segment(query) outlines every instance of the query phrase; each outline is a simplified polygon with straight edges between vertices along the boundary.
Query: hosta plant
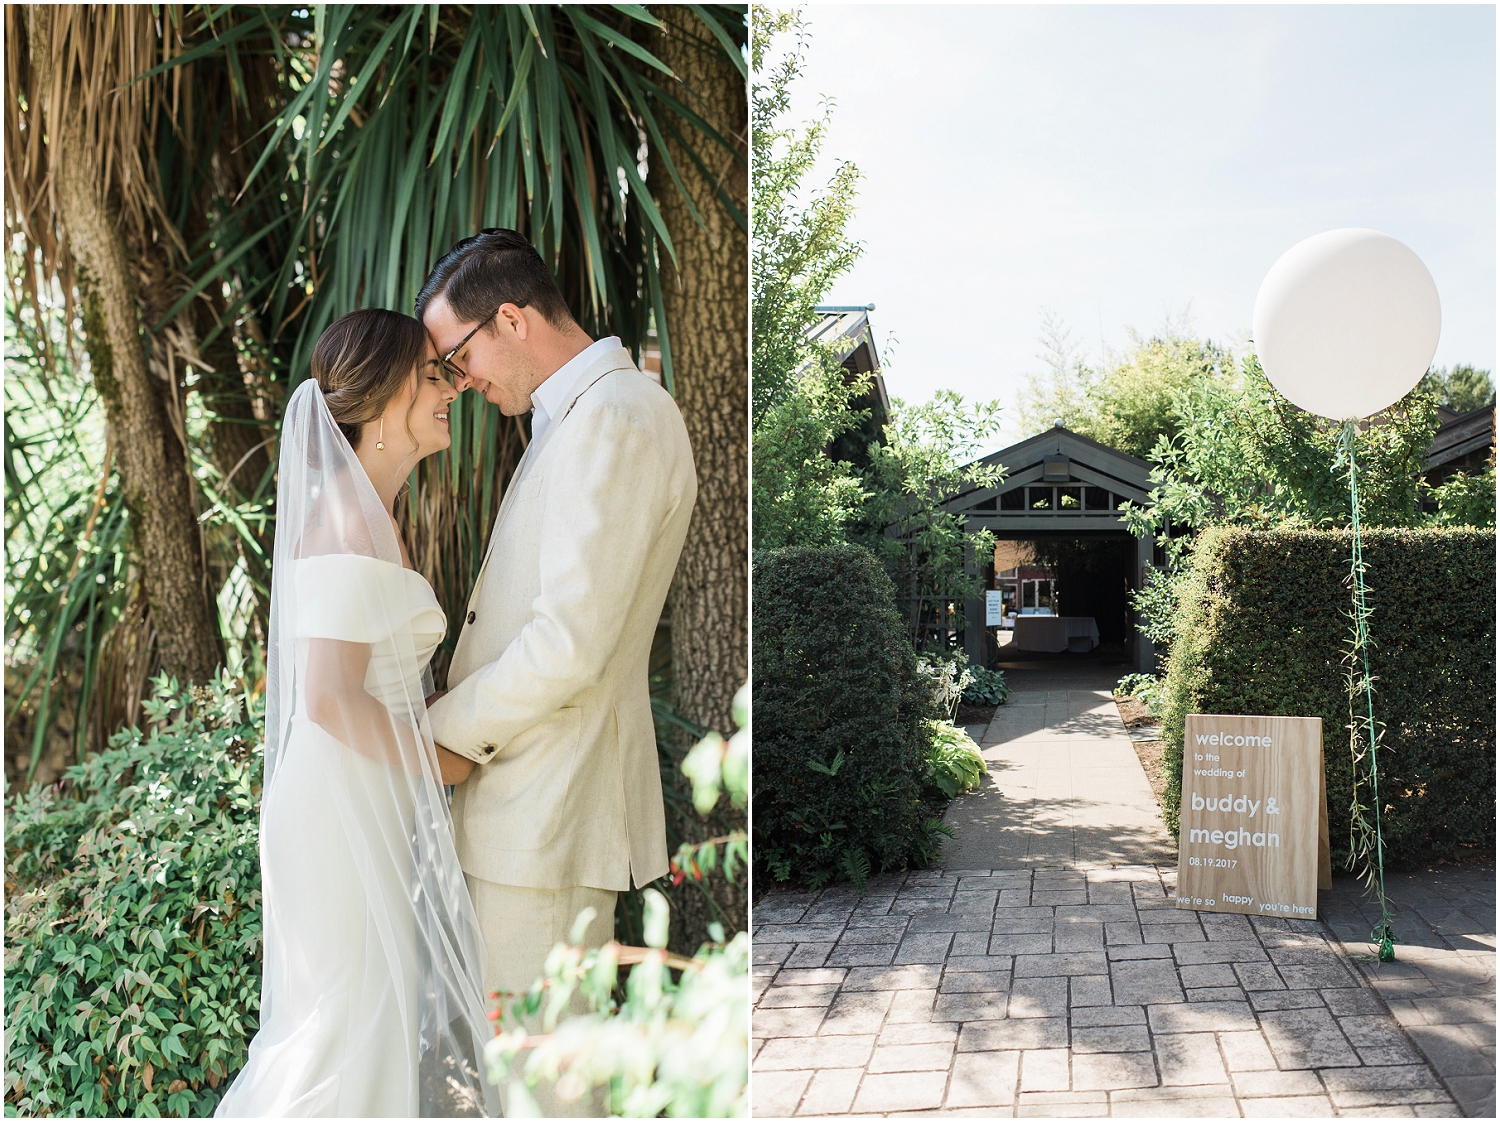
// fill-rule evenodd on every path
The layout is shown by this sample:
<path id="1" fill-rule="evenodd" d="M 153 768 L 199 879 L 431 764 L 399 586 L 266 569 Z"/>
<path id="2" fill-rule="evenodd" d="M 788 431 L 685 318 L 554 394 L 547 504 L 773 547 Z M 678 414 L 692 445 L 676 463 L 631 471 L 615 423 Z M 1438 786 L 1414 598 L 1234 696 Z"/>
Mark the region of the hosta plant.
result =
<path id="1" fill-rule="evenodd" d="M 964 730 L 946 721 L 927 721 L 931 739 L 928 747 L 926 785 L 950 800 L 977 787 L 981 775 L 988 774 L 987 766 L 978 746 Z"/>
<path id="2" fill-rule="evenodd" d="M 963 689 L 962 702 L 966 705 L 979 707 L 1003 705 L 1008 701 L 1010 690 L 1002 671 L 988 669 L 981 666 L 972 666 L 968 669 L 972 681 Z"/>
<path id="3" fill-rule="evenodd" d="M 974 676 L 966 655 L 961 651 L 925 651 L 918 656 L 918 671 L 929 679 L 936 705 L 951 720 L 956 718 L 959 704 L 965 692 L 974 683 Z"/>

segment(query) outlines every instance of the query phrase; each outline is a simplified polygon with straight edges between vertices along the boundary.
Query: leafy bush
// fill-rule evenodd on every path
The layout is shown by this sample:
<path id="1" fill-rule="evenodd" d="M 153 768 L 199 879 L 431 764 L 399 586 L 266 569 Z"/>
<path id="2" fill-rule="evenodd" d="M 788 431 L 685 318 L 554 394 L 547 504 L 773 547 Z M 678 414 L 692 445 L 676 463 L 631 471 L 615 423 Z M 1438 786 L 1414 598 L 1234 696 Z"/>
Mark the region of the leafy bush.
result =
<path id="1" fill-rule="evenodd" d="M 976 787 L 981 776 L 989 773 L 978 746 L 964 730 L 947 721 L 927 721 L 930 738 L 927 753 L 927 769 L 925 780 L 929 787 L 948 801 Z"/>
<path id="2" fill-rule="evenodd" d="M 994 536 L 988 529 L 966 530 L 966 516 L 946 509 L 946 498 L 966 489 L 996 486 L 1004 477 L 1004 467 L 985 463 L 981 458 L 1000 426 L 998 400 L 965 406 L 962 396 L 952 390 L 939 390 L 925 403 L 911 406 L 895 398 L 882 442 L 869 444 L 870 464 L 865 473 L 866 507 L 851 537 L 880 555 L 901 594 L 901 614 L 906 615 L 909 637 L 919 650 L 938 640 L 951 622 L 961 630 L 963 599 L 980 594 L 981 584 L 966 566 L 966 558 L 982 557 L 994 552 Z M 954 600 L 956 617 L 948 617 L 945 605 Z"/>
<path id="3" fill-rule="evenodd" d="M 706 944 L 691 961 L 667 953 L 669 907 L 661 893 L 645 889 L 646 948 L 629 948 L 613 942 L 597 949 L 561 944 L 550 954 L 542 978 L 504 1011 L 519 1022 L 487 1043 L 486 1058 L 491 1080 L 511 1089 L 506 1113 L 517 1118 L 539 1115 L 529 1089 L 544 1081 L 554 1083 L 558 1097 L 572 1102 L 595 1087 L 608 1086 L 610 1114 L 629 1117 L 738 1117 L 748 1115 L 749 934 L 741 931 L 728 944 Z M 592 1012 L 559 1020 L 575 993 L 583 994 Z M 615 998 L 620 966 L 630 966 L 623 1002 Z M 543 1032 L 529 1035 L 518 1019 L 539 1017 Z M 523 1079 L 509 1079 L 519 1065 Z M 582 923 L 575 927 L 575 941 L 582 936 Z"/>
<path id="4" fill-rule="evenodd" d="M 694 808 L 700 816 L 709 816 L 719 801 L 721 791 L 728 794 L 733 807 L 744 810 L 749 798 L 750 743 L 750 691 L 747 683 L 737 692 L 733 705 L 733 714 L 739 729 L 726 744 L 719 732 L 709 731 L 687 754 L 679 770 L 690 780 Z M 748 866 L 748 836 L 744 830 L 733 830 L 728 835 L 701 842 L 683 842 L 671 863 L 671 874 L 675 884 L 687 879 L 699 882 L 719 867 L 719 846 L 724 845 L 722 876 L 728 880 L 735 881 L 737 869 Z M 714 941 L 723 942 L 722 934 Z"/>
<path id="5" fill-rule="evenodd" d="M 245 713 L 241 694 L 224 683 L 182 691 L 175 680 L 157 679 L 145 712 L 152 725 L 147 735 L 133 729 L 115 734 L 104 752 L 68 769 L 62 782 L 7 800 L 7 884 L 5 1016 L 8 1033 L 5 1072 L 7 1114 L 66 1116 L 208 1116 L 246 1057 L 248 1041 L 257 1029 L 261 934 L 258 809 L 263 760 L 259 713 Z"/>
<path id="6" fill-rule="evenodd" d="M 1460 471 L 1454 474 L 1449 480 L 1433 489 L 1432 494 L 1438 504 L 1438 510 L 1431 518 L 1436 524 L 1450 526 L 1464 526 L 1494 529 L 1496 517 L 1496 472 L 1493 460 L 1484 470 L 1472 475 Z"/>
<path id="7" fill-rule="evenodd" d="M 1136 674 L 1132 673 L 1121 678 L 1114 691 L 1117 696 L 1134 697 L 1144 703 L 1150 716 L 1161 718 L 1162 697 L 1161 682 L 1155 674 Z"/>
<path id="8" fill-rule="evenodd" d="M 1382 814 L 1388 863 L 1411 863 L 1467 845 L 1494 846 L 1495 711 L 1495 534 L 1471 529 L 1371 530 L 1362 535 L 1369 598 L 1376 716 L 1387 725 L 1379 755 Z M 1342 657 L 1350 636 L 1349 534 L 1335 531 L 1252 531 L 1218 528 L 1201 535 L 1185 584 L 1164 690 L 1163 733 L 1168 774 L 1163 810 L 1171 829 L 1177 829 L 1185 716 L 1190 712 L 1322 717 L 1330 826 L 1335 861 L 1347 860 L 1352 783 L 1348 728 L 1350 713 Z"/>
<path id="9" fill-rule="evenodd" d="M 1008 700 L 1010 691 L 1002 671 L 991 670 L 981 666 L 972 666 L 968 669 L 972 679 L 962 692 L 962 700 L 965 705 L 976 706 L 997 706 L 1005 704 Z"/>
<path id="10" fill-rule="evenodd" d="M 870 872 L 929 862 L 936 854 L 941 824 L 931 820 L 920 799 L 928 734 L 923 720 L 940 716 L 894 605 L 891 581 L 872 553 L 854 545 L 799 547 L 756 552 L 753 570 L 753 639 L 756 722 L 753 823 L 755 864 L 778 881 L 818 886 L 840 878 L 861 882 Z"/>
<path id="11" fill-rule="evenodd" d="M 1127 593 L 1127 601 L 1138 614 L 1136 627 L 1157 649 L 1158 657 L 1164 661 L 1175 639 L 1177 608 L 1184 569 L 1164 569 L 1149 565 L 1145 567 L 1145 582 L 1141 588 Z"/>
<path id="12" fill-rule="evenodd" d="M 644 947 L 625 947 L 613 942 L 595 950 L 577 945 L 593 913 L 588 908 L 576 923 L 569 943 L 555 946 L 540 977 L 525 994 L 492 1013 L 505 1030 L 485 1046 L 491 1080 L 510 1089 L 509 1116 L 535 1116 L 538 1110 L 529 1090 L 544 1080 L 555 1084 L 557 1096 L 571 1102 L 595 1087 L 608 1086 L 610 1114 L 635 1117 L 727 1117 L 748 1115 L 749 936 L 742 931 L 726 944 L 722 925 L 710 924 L 710 939 L 691 960 L 669 954 L 669 906 L 662 894 L 648 887 L 644 892 Z M 735 698 L 735 719 L 741 728 L 727 744 L 718 733 L 709 733 L 689 753 L 681 768 L 692 782 L 695 805 L 701 815 L 711 812 L 724 788 L 734 806 L 743 809 L 749 798 L 749 686 Z M 716 866 L 716 843 L 684 844 L 673 862 L 674 878 L 701 878 Z M 731 878 L 744 866 L 746 835 L 738 830 L 725 840 L 724 875 Z M 559 1020 L 575 993 L 582 993 L 591 1012 Z M 622 1001 L 618 992 L 619 967 L 630 966 Z M 539 1017 L 542 1034 L 530 1035 L 525 1026 Z M 521 1080 L 508 1080 L 519 1067 Z M 504 1027 L 507 1012 L 514 1027 Z"/>

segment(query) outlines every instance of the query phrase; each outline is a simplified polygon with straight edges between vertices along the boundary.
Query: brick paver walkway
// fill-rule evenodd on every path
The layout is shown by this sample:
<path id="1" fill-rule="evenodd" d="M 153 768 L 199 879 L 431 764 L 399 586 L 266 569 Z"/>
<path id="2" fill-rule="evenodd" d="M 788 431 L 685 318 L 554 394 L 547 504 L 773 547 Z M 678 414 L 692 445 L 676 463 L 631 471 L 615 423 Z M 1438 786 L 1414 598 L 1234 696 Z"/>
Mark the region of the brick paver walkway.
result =
<path id="1" fill-rule="evenodd" d="M 983 742 L 993 775 L 986 788 L 955 803 L 947 818 L 970 836 L 944 852 L 945 868 L 880 878 L 862 894 L 845 884 L 814 893 L 772 893 L 754 906 L 753 1111 L 758 1116 L 924 1113 L 987 1116 L 1456 1116 L 1483 1088 L 1441 1079 L 1322 922 L 1194 913 L 1175 908 L 1175 862 L 1160 857 L 1165 829 L 1141 814 L 1140 791 L 1147 787 L 1117 714 L 1089 689 L 1038 692 L 999 712 Z M 1493 1013 L 1488 1061 L 1493 1096 Z"/>
<path id="2" fill-rule="evenodd" d="M 757 1116 L 935 1111 L 1011 1116 L 1200 1116 L 1458 1115 L 1459 1109 L 1432 1069 L 1317 922 L 1191 913 L 1174 907 L 1175 870 L 1132 866 L 1066 870 L 928 871 L 873 881 L 863 897 L 848 885 L 808 894 L 774 893 L 755 908 L 756 997 L 753 1099 Z"/>
<path id="3" fill-rule="evenodd" d="M 1396 909 L 1397 962 L 1384 964 L 1374 961 L 1365 942 L 1380 913 L 1352 878 L 1337 878 L 1332 892 L 1321 895 L 1322 916 L 1428 1061 L 1432 1064 L 1468 1117 L 1494 1117 L 1496 1113 L 1495 1034 L 1496 1025 L 1495 950 L 1496 869 L 1493 863 L 1462 868 L 1438 867 L 1387 875 L 1386 890 Z"/>

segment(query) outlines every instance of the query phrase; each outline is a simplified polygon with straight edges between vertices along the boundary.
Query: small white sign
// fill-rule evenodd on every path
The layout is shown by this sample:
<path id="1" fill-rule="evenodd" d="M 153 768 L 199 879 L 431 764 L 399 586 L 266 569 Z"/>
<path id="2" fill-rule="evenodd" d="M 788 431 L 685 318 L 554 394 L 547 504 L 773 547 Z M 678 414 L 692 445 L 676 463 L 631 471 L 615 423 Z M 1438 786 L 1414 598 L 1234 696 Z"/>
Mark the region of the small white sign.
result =
<path id="1" fill-rule="evenodd" d="M 1003 599 L 1001 590 L 986 590 L 986 619 L 985 626 L 990 627 L 1002 626 L 1003 622 Z"/>

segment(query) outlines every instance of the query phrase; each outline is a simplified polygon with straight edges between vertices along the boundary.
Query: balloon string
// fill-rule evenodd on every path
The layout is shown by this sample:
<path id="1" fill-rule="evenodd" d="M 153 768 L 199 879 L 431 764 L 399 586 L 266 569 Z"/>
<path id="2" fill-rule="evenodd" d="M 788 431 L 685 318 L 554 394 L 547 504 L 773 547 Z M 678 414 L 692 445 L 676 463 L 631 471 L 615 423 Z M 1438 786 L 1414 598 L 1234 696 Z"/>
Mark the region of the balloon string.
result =
<path id="1" fill-rule="evenodd" d="M 1350 496 L 1352 547 L 1351 565 L 1354 627 L 1354 652 L 1363 671 L 1362 678 L 1365 706 L 1364 718 L 1374 816 L 1375 866 L 1371 885 L 1378 893 L 1382 917 L 1370 935 L 1370 941 L 1376 945 L 1378 961 L 1389 962 L 1395 959 L 1392 909 L 1385 891 L 1383 861 L 1383 833 L 1381 819 L 1381 801 L 1378 788 L 1377 731 L 1373 703 L 1373 680 L 1370 670 L 1367 591 L 1363 556 L 1355 447 L 1357 421 L 1344 422 L 1339 439 L 1335 467 L 1347 462 Z M 1354 773 L 1353 827 L 1357 829 L 1361 809 L 1358 803 L 1358 720 L 1352 712 L 1358 688 L 1351 681 L 1351 750 Z M 1351 861 L 1358 855 L 1351 852 Z"/>

